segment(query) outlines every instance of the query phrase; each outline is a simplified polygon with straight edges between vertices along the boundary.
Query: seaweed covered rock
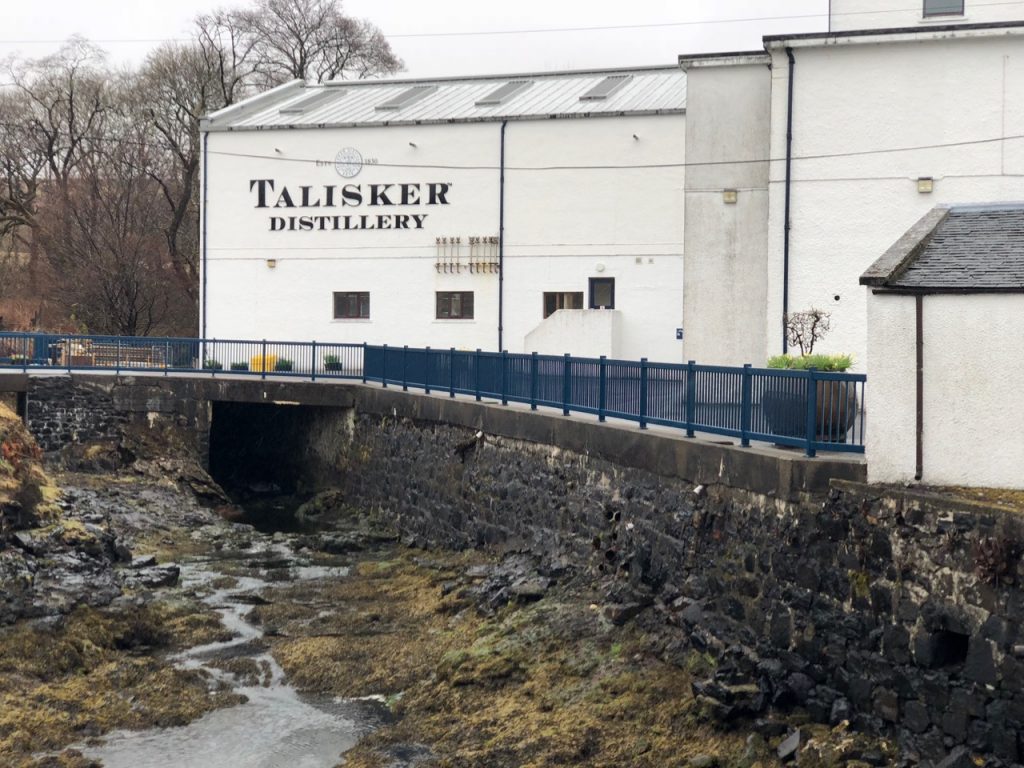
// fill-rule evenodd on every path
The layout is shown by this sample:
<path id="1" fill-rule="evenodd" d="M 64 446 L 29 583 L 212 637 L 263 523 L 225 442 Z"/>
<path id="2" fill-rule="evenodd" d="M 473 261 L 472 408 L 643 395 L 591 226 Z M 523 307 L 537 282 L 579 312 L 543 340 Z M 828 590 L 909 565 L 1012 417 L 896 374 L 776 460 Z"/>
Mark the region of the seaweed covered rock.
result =
<path id="1" fill-rule="evenodd" d="M 0 543 L 7 538 L 11 532 L 38 526 L 56 518 L 58 510 L 53 501 L 57 495 L 40 464 L 41 453 L 37 444 L 25 429 L 19 417 L 7 406 L 0 404 Z"/>

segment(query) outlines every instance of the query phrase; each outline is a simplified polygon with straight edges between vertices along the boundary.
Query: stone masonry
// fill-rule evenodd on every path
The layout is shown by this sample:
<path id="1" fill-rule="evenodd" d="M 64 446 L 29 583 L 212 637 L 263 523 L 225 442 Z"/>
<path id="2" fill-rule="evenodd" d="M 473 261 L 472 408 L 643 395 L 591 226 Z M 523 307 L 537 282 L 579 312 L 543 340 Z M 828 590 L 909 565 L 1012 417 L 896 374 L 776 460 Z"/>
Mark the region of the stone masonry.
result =
<path id="1" fill-rule="evenodd" d="M 1020 761 L 1024 720 L 1024 637 L 1018 624 L 1024 612 L 1020 555 L 1024 524 L 1016 516 L 977 504 L 955 504 L 941 498 L 845 483 L 817 504 L 785 503 L 717 487 L 708 489 L 549 446 L 498 438 L 476 439 L 472 430 L 366 413 L 357 418 L 353 441 L 341 463 L 348 501 L 369 506 L 396 521 L 410 541 L 452 547 L 493 546 L 534 551 L 631 584 L 634 605 L 612 607 L 617 616 L 649 606 L 662 611 L 691 646 L 713 656 L 718 672 L 695 688 L 720 718 L 761 717 L 768 708 L 804 708 L 816 721 L 836 723 L 848 719 L 858 728 L 899 738 L 910 764 L 938 764 L 961 744 L 1001 765 Z"/>

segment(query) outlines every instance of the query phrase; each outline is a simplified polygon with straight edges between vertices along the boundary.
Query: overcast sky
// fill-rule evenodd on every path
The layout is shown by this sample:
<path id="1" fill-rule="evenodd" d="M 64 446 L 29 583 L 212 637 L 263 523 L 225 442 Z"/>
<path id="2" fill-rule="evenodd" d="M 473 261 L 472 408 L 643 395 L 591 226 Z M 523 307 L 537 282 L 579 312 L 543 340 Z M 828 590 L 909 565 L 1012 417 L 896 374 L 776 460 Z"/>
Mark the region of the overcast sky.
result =
<path id="1" fill-rule="evenodd" d="M 347 14 L 371 20 L 385 32 L 399 56 L 406 62 L 407 76 L 422 77 L 673 63 L 679 54 L 759 48 L 762 34 L 825 30 L 828 0 L 516 0 L 500 4 L 478 0 L 345 0 L 343 7 Z M 161 39 L 186 37 L 192 17 L 216 7 L 246 4 L 213 0 L 39 0 L 30 2 L 1 1 L 0 58 L 16 52 L 35 58 L 55 50 L 57 42 L 77 33 L 101 44 L 115 61 L 138 62 Z M 526 33 L 521 30 L 611 26 L 637 28 Z M 439 33 L 476 33 L 517 30 L 514 34 L 443 35 Z"/>

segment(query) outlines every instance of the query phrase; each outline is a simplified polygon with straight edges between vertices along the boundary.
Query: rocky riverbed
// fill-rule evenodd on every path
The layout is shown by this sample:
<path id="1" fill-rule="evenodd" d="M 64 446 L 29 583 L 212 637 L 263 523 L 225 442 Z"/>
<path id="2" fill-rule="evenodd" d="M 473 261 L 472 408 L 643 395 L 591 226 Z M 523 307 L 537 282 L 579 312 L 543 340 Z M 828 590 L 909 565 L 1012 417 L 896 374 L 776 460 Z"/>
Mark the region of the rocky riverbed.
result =
<path id="1" fill-rule="evenodd" d="M 743 716 L 745 704 L 760 692 L 734 685 L 711 657 L 686 642 L 675 626 L 685 604 L 655 600 L 617 577 L 597 575 L 581 563 L 538 561 L 517 552 L 451 552 L 418 550 L 374 514 L 349 508 L 337 493 L 319 494 L 283 526 L 298 532 L 260 532 L 248 524 L 186 450 L 151 435 L 128 435 L 118 442 L 77 448 L 54 459 L 47 474 L 31 441 L 10 413 L 0 413 L 0 514 L 5 521 L 0 548 L 0 765 L 23 766 L 165 766 L 172 753 L 178 766 L 347 766 L 357 768 L 420 766 L 771 766 L 799 755 L 801 765 L 897 765 L 892 745 L 812 723 L 799 714 Z"/>

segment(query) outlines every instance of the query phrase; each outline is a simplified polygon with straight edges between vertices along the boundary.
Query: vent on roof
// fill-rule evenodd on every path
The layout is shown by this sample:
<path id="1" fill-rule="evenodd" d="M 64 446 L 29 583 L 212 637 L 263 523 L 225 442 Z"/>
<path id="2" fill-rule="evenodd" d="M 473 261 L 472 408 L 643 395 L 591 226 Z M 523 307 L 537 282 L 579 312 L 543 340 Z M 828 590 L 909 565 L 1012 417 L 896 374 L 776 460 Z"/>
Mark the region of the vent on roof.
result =
<path id="1" fill-rule="evenodd" d="M 377 110 L 397 110 L 405 107 L 419 100 L 429 94 L 437 90 L 437 86 L 431 85 L 418 85 L 407 89 L 401 93 L 376 107 Z"/>
<path id="2" fill-rule="evenodd" d="M 512 80 L 500 86 L 495 90 L 474 103 L 478 107 L 494 106 L 498 106 L 534 83 L 528 80 Z"/>
<path id="3" fill-rule="evenodd" d="M 613 75 L 607 77 L 580 97 L 580 101 L 604 100 L 614 93 L 631 80 L 633 75 Z"/>
<path id="4" fill-rule="evenodd" d="M 313 109 L 334 98 L 340 96 L 342 92 L 338 89 L 324 89 L 305 96 L 297 101 L 283 107 L 279 110 L 280 114 L 287 115 L 302 114 Z"/>

